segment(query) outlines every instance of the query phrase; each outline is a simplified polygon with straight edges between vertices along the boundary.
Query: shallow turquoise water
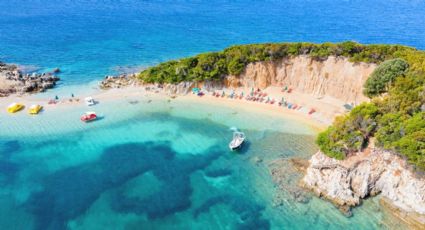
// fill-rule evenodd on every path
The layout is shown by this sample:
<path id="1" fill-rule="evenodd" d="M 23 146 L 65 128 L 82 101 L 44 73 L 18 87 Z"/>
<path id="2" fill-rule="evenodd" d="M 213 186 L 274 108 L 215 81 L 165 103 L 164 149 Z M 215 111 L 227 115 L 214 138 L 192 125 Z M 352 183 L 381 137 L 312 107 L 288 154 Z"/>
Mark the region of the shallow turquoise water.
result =
<path id="1" fill-rule="evenodd" d="M 306 204 L 297 203 L 289 193 L 294 188 L 299 175 L 291 173 L 288 179 L 282 206 L 273 208 L 273 201 L 278 191 L 272 181 L 269 172 L 271 162 L 280 157 L 296 157 L 307 158 L 317 150 L 314 144 L 315 132 L 308 127 L 295 121 L 278 119 L 246 111 L 175 102 L 155 101 L 149 104 L 143 99 L 136 105 L 128 104 L 129 99 L 98 104 L 95 110 L 105 118 L 91 124 L 82 124 L 78 118 L 87 108 L 83 106 L 59 109 L 46 106 L 46 112 L 32 118 L 23 112 L 10 116 L 4 110 L 5 102 L 0 100 L 0 229 L 269 229 L 378 229 L 387 227 L 376 199 L 367 200 L 361 208 L 355 209 L 353 218 L 346 218 L 330 204 L 314 197 Z M 96 82 L 106 74 L 129 72 L 166 60 L 222 49 L 230 45 L 262 42 L 305 41 L 317 42 L 354 40 L 364 43 L 399 43 L 425 49 L 425 1 L 370 0 L 350 1 L 319 0 L 295 1 L 88 1 L 49 0 L 45 1 L 0 0 L 0 61 L 24 64 L 28 71 L 46 71 L 59 66 L 62 79 L 58 87 L 36 97 L 47 98 L 57 95 L 61 98 L 69 97 L 71 92 L 80 97 L 96 92 Z M 231 135 L 228 128 L 237 126 L 248 134 L 249 142 L 242 154 L 231 154 L 226 147 Z M 255 163 L 256 156 L 264 160 L 260 163 Z"/>
<path id="2" fill-rule="evenodd" d="M 4 127 L 0 136 L 0 216 L 9 216 L 0 218 L 1 229 L 235 229 L 280 229 L 284 228 L 299 229 L 374 229 L 381 228 L 382 213 L 374 200 L 367 201 L 363 208 L 354 210 L 354 217 L 346 218 L 328 202 L 312 197 L 307 204 L 299 203 L 287 192 L 296 187 L 297 175 L 291 176 L 284 192 L 277 190 L 268 171 L 274 160 L 280 157 L 288 158 L 295 157 L 307 158 L 317 149 L 313 143 L 315 132 L 309 127 L 292 120 L 223 107 L 214 107 L 181 101 L 154 100 L 150 103 L 145 99 L 135 97 L 101 103 L 94 108 L 105 117 L 95 123 L 83 124 L 78 120 L 79 114 L 87 109 L 84 105 L 64 108 L 45 107 L 47 111 L 33 118 L 22 112 L 12 116 L 0 111 L 0 120 Z M 228 129 L 233 126 L 241 128 L 249 138 L 249 142 L 240 153 L 236 154 L 226 149 L 232 133 Z M 282 206 L 273 207 L 273 199 L 279 192 L 284 199 Z M 129 104 L 128 100 L 139 99 L 139 104 Z M 263 161 L 258 163 L 253 159 L 260 157 Z"/>

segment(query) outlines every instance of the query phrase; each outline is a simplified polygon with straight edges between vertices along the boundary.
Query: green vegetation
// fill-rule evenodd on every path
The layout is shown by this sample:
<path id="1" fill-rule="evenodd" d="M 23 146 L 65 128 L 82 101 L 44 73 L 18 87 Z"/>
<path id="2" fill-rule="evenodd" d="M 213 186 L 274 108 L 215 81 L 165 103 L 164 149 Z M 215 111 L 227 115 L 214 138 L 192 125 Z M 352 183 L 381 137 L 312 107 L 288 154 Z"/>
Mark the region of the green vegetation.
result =
<path id="1" fill-rule="evenodd" d="M 360 151 L 367 146 L 370 137 L 377 127 L 376 118 L 380 113 L 377 106 L 371 103 L 364 103 L 355 107 L 348 115 L 337 117 L 334 122 L 333 126 L 329 127 L 326 131 L 319 134 L 317 142 L 323 152 L 332 157 L 339 159 L 343 159 L 350 153 Z"/>
<path id="2" fill-rule="evenodd" d="M 408 51 L 414 51 L 414 49 L 408 47 L 396 45 L 363 45 L 353 42 L 345 42 L 337 44 L 327 43 L 320 44 L 306 43 L 284 43 L 262 44 L 243 45 L 230 47 L 220 52 L 215 52 L 205 53 L 192 57 L 169 61 L 147 69 L 140 73 L 140 79 L 148 83 L 178 83 L 184 81 L 222 80 L 228 74 L 236 75 L 240 74 L 249 63 L 261 61 L 273 61 L 288 57 L 302 55 L 308 55 L 318 60 L 327 59 L 330 55 L 347 57 L 353 62 L 381 63 L 383 61 L 393 58 L 398 57 L 397 53 Z"/>
<path id="3" fill-rule="evenodd" d="M 352 153 L 364 149 L 373 138 L 376 145 L 389 150 L 393 150 L 405 156 L 411 164 L 415 165 L 418 169 L 425 170 L 425 64 L 425 52 L 409 47 L 397 45 L 364 45 L 353 42 L 344 42 L 335 44 L 329 43 L 318 44 L 308 43 L 290 43 L 260 44 L 233 46 L 219 52 L 212 52 L 178 60 L 169 61 L 147 69 L 140 73 L 139 77 L 143 81 L 149 83 L 178 83 L 184 81 L 198 81 L 213 80 L 220 81 L 229 74 L 236 75 L 241 74 L 249 63 L 261 61 L 275 61 L 283 58 L 301 55 L 308 55 L 317 60 L 325 60 L 331 55 L 349 58 L 350 62 L 358 62 L 375 63 L 380 65 L 365 84 L 364 94 L 372 98 L 372 102 L 362 104 L 356 107 L 348 114 L 337 118 L 327 130 L 319 134 L 317 142 L 321 150 L 329 156 L 339 159 L 343 159 Z"/>
<path id="4" fill-rule="evenodd" d="M 365 84 L 364 94 L 371 98 L 381 94 L 388 91 L 388 87 L 393 83 L 396 77 L 403 76 L 406 72 L 409 66 L 407 62 L 402 59 L 398 58 L 390 60 L 384 62 L 378 66 L 367 80 Z"/>
<path id="5" fill-rule="evenodd" d="M 387 55 L 397 59 L 385 61 L 377 68 L 365 84 L 365 94 L 372 97 L 372 102 L 357 106 L 348 114 L 337 118 L 330 127 L 319 135 L 317 142 L 321 150 L 329 156 L 339 159 L 343 159 L 352 153 L 361 150 L 366 147 L 370 139 L 374 137 L 376 146 L 402 154 L 413 165 L 419 170 L 425 170 L 425 52 L 407 49 Z"/>

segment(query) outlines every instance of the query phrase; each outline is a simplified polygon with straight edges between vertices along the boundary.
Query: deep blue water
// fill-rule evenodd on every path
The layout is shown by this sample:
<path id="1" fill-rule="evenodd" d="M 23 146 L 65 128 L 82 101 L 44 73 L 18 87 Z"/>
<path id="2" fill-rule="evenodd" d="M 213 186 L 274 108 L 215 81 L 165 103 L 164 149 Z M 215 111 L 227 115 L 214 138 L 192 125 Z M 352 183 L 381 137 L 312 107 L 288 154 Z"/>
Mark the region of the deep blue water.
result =
<path id="1" fill-rule="evenodd" d="M 0 60 L 4 62 L 13 62 L 47 69 L 57 67 L 64 70 L 61 76 L 66 80 L 62 84 L 75 84 L 101 78 L 106 74 L 132 70 L 167 60 L 195 54 L 200 52 L 220 50 L 230 45 L 250 43 L 292 41 L 306 41 L 317 42 L 354 40 L 363 43 L 397 43 L 425 49 L 425 1 L 421 0 L 406 1 L 392 0 L 314 0 L 294 1 L 290 0 L 276 1 L 148 1 L 125 0 L 117 1 L 106 0 L 102 1 L 40 0 L 0 0 Z"/>

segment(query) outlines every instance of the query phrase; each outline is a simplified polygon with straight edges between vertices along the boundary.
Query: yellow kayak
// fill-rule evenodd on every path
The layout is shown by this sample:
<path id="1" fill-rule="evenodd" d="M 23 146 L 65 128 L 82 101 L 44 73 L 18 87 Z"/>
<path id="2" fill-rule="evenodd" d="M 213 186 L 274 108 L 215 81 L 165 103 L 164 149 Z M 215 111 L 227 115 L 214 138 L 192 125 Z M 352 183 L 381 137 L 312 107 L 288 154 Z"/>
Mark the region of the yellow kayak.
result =
<path id="1" fill-rule="evenodd" d="M 24 105 L 19 103 L 13 103 L 11 104 L 7 107 L 7 111 L 10 113 L 15 113 L 23 109 L 24 107 Z"/>
<path id="2" fill-rule="evenodd" d="M 32 105 L 29 109 L 29 111 L 28 109 L 29 114 L 38 114 L 43 108 L 43 106 L 36 104 L 37 105 Z"/>

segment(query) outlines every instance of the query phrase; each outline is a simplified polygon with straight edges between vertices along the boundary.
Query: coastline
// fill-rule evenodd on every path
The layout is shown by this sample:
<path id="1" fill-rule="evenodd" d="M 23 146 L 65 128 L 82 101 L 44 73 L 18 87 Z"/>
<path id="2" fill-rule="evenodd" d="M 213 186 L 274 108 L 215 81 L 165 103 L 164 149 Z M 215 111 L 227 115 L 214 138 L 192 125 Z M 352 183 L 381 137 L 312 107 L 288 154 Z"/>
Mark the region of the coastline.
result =
<path id="1" fill-rule="evenodd" d="M 305 112 L 280 107 L 275 103 L 274 105 L 249 101 L 242 99 L 218 98 L 208 94 L 200 97 L 190 93 L 186 95 L 170 96 L 170 94 L 164 90 L 152 89 L 146 90 L 145 86 L 128 86 L 126 87 L 117 89 L 97 90 L 92 94 L 88 95 L 79 95 L 75 97 L 79 99 L 77 103 L 74 98 L 72 102 L 67 98 L 60 99 L 58 104 L 54 105 L 47 105 L 48 98 L 38 97 L 33 95 L 15 96 L 9 96 L 0 101 L 0 105 L 3 109 L 9 103 L 15 101 L 23 103 L 27 106 L 34 103 L 38 103 L 46 106 L 46 114 L 53 110 L 55 114 L 68 111 L 74 107 L 83 112 L 83 109 L 88 110 L 96 110 L 96 107 L 87 107 L 83 100 L 85 96 L 91 96 L 100 101 L 105 107 L 113 106 L 115 102 L 119 103 L 123 101 L 139 100 L 143 102 L 135 106 L 142 106 L 146 103 L 159 103 L 166 104 L 170 102 L 184 104 L 192 104 L 194 108 L 198 107 L 202 109 L 205 106 L 225 108 L 230 108 L 250 113 L 264 115 L 278 119 L 287 120 L 306 125 L 315 133 L 319 132 L 327 127 L 328 123 L 324 122 L 326 117 L 319 113 L 314 117 Z M 276 98 L 279 93 L 276 88 L 270 88 L 265 90 L 272 97 Z M 307 100 L 314 101 L 319 99 L 312 97 L 308 98 L 308 94 L 299 100 Z M 0 113 L 0 118 L 4 115 L 8 115 L 4 109 Z M 294 98 L 299 95 L 299 93 L 293 92 L 290 96 Z M 249 89 L 237 89 L 235 91 L 246 91 Z M 234 89 L 225 89 L 226 94 Z M 340 106 L 336 103 L 328 106 L 333 106 L 337 107 Z M 31 115 L 25 114 L 21 114 L 29 117 Z M 26 113 L 26 111 L 22 111 L 19 113 Z M 338 113 L 334 113 L 335 117 Z M 74 119 L 78 120 L 78 116 Z"/>
<path id="2" fill-rule="evenodd" d="M 279 106 L 275 103 L 274 105 L 249 101 L 243 99 L 217 98 L 207 94 L 201 97 L 195 95 L 190 93 L 186 95 L 180 95 L 171 97 L 166 91 L 147 91 L 144 87 L 138 86 L 128 86 L 126 87 L 117 89 L 97 90 L 92 94 L 82 95 L 76 95 L 74 99 L 70 97 L 59 99 L 57 104 L 53 105 L 47 105 L 48 98 L 35 97 L 34 95 L 25 95 L 21 96 L 13 95 L 3 98 L 0 102 L 1 109 L 0 114 L 8 115 L 5 109 L 8 104 L 15 102 L 23 103 L 26 106 L 24 110 L 18 113 L 26 113 L 26 108 L 33 104 L 39 104 L 44 106 L 44 112 L 47 113 L 51 110 L 60 111 L 61 109 L 84 105 L 84 97 L 91 96 L 101 102 L 112 102 L 125 99 L 153 99 L 163 101 L 172 100 L 178 102 L 196 103 L 203 107 L 209 105 L 242 109 L 246 111 L 251 111 L 260 114 L 265 114 L 272 117 L 288 119 L 305 124 L 312 128 L 315 132 L 319 132 L 327 127 L 327 117 L 320 114 L 308 115 L 306 110 L 293 110 Z M 96 109 L 96 107 L 87 107 L 87 109 Z M 294 92 L 292 97 L 296 97 Z M 271 88 L 271 91 L 276 90 Z M 225 91 L 231 91 L 230 89 Z"/>

